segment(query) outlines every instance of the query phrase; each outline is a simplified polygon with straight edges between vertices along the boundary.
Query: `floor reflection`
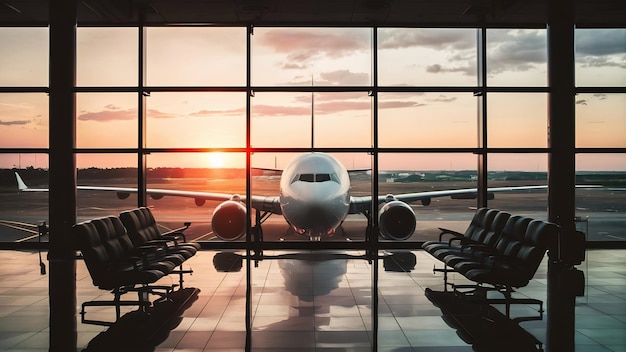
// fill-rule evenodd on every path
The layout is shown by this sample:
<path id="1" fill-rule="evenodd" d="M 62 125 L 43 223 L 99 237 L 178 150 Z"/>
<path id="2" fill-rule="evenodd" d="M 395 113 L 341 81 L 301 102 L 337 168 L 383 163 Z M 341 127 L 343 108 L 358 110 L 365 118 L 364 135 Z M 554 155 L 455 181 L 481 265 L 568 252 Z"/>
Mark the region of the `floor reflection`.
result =
<path id="1" fill-rule="evenodd" d="M 106 351 L 152 351 L 169 336 L 170 332 L 181 323 L 183 312 L 190 307 L 198 298 L 200 290 L 196 288 L 185 288 L 169 293 L 167 299 L 155 301 L 153 305 L 146 310 L 134 310 L 126 313 L 107 329 L 94 337 L 83 351 L 87 352 Z"/>
<path id="2" fill-rule="evenodd" d="M 476 306 L 467 307 L 446 301 L 447 297 L 438 297 L 436 306 L 431 299 L 444 289 L 442 275 L 433 273 L 433 264 L 441 265 L 424 251 L 380 252 L 378 260 L 368 260 L 358 250 L 343 253 L 266 251 L 264 260 L 248 260 L 240 251 L 221 255 L 211 251 L 200 251 L 188 261 L 195 273 L 185 278 L 185 286 L 200 289 L 190 306 L 166 319 L 142 320 L 141 315 L 129 314 L 135 307 L 123 310 L 125 323 L 112 328 L 82 323 L 77 316 L 78 349 L 117 351 L 129 350 L 128 345 L 137 345 L 132 350 L 215 352 L 247 351 L 298 352 L 399 352 L 432 351 L 461 352 L 497 350 L 510 351 L 519 346 L 535 352 L 547 341 L 546 314 L 542 320 L 515 322 L 505 320 L 496 311 L 482 311 Z M 40 273 L 37 252 L 0 251 L 0 316 L 0 351 L 48 351 L 49 335 L 48 276 Z M 577 297 L 575 329 L 576 351 L 626 351 L 626 292 L 624 264 L 625 250 L 588 251 L 584 268 L 587 281 L 585 297 Z M 111 294 L 95 287 L 83 261 L 77 261 L 77 303 L 97 299 L 109 299 Z M 518 290 L 519 296 L 546 300 L 547 266 L 544 261 L 530 284 Z M 112 307 L 94 307 L 89 313 L 92 318 L 110 319 L 114 314 Z M 511 317 L 537 315 L 536 307 L 515 304 Z M 450 274 L 450 283 L 469 284 L 461 275 Z M 177 278 L 165 278 L 158 284 L 169 285 Z M 493 305 L 500 312 L 505 312 L 501 306 Z M 157 323 L 164 324 L 160 331 Z"/>
<path id="3" fill-rule="evenodd" d="M 252 300 L 259 303 L 253 306 L 254 318 L 252 324 L 252 349 L 341 348 L 358 348 L 371 349 L 370 334 L 367 329 L 371 315 L 366 307 L 371 303 L 371 270 L 366 260 L 358 253 L 320 252 L 302 252 L 266 256 L 252 272 L 252 281 L 253 285 Z M 361 313 L 364 308 L 367 312 Z"/>
<path id="4" fill-rule="evenodd" d="M 541 342 L 519 325 L 518 321 L 541 320 L 537 316 L 510 318 L 492 306 L 486 303 L 473 301 L 455 291 L 435 291 L 427 288 L 424 295 L 436 306 L 441 309 L 443 319 L 448 326 L 457 330 L 459 337 L 472 346 L 475 351 L 480 352 L 512 351 L 517 352 L 543 351 Z"/>

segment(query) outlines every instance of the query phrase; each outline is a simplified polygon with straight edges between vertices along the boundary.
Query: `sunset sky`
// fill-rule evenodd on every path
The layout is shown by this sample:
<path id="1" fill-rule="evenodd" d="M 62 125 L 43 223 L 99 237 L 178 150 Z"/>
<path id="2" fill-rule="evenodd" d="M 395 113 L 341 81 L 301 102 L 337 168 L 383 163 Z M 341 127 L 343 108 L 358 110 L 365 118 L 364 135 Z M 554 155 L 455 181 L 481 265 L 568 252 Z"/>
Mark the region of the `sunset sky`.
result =
<path id="1" fill-rule="evenodd" d="M 367 95 L 366 88 L 373 84 L 371 28 L 255 28 L 251 46 L 251 86 L 364 86 L 364 92 L 334 93 L 315 93 L 313 113 L 311 107 L 312 93 L 283 93 L 257 92 L 251 100 L 252 122 L 252 147 L 310 147 L 311 113 L 315 116 L 315 147 L 371 147 L 372 98 Z M 246 28 L 162 27 L 147 29 L 147 86 L 246 86 Z M 378 34 L 378 86 L 477 86 L 476 29 L 403 29 L 381 28 Z M 470 93 L 429 92 L 425 93 L 379 93 L 379 147 L 451 148 L 478 147 L 478 99 Z M 245 148 L 245 93 L 183 93 L 153 92 L 147 99 L 147 146 L 151 148 Z M 137 86 L 137 28 L 78 28 L 77 86 Z M 546 30 L 493 29 L 488 31 L 488 86 L 545 86 L 547 82 Z M 77 93 L 77 148 L 133 148 L 137 146 L 137 98 L 135 93 Z M 547 147 L 547 93 L 489 93 L 488 98 L 488 147 Z M 626 87 L 626 30 L 587 30 L 576 31 L 576 86 Z M 48 28 L 0 28 L 0 87 L 48 86 Z M 625 148 L 626 141 L 626 94 L 581 94 L 576 97 L 576 147 Z M 44 148 L 48 146 L 48 97 L 42 93 L 1 93 L 0 98 L 0 148 Z M 381 168 L 416 169 L 475 169 L 476 160 L 474 155 L 381 155 Z M 242 165 L 243 155 L 187 155 L 149 155 L 149 166 L 206 167 L 234 167 Z M 508 155 L 494 155 L 489 167 L 495 169 L 546 170 L 546 155 Z M 578 169 L 626 170 L 626 157 L 622 155 L 578 156 Z M 136 166 L 135 155 L 77 155 L 78 167 Z M 47 155 L 0 155 L 0 167 L 28 166 L 47 167 Z M 253 162 L 258 167 L 283 166 L 292 155 L 254 155 Z M 369 167 L 369 156 L 349 154 L 341 157 L 348 167 Z"/>

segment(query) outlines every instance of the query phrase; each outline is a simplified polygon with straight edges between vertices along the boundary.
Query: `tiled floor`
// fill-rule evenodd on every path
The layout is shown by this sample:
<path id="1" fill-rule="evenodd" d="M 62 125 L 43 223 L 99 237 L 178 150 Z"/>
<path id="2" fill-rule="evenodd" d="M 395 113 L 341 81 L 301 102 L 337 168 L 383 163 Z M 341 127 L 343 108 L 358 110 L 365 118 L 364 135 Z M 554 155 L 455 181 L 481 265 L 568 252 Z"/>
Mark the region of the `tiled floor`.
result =
<path id="1" fill-rule="evenodd" d="M 253 351 L 427 351 L 474 351 L 442 318 L 442 311 L 425 296 L 426 287 L 439 292 L 443 289 L 441 274 L 432 275 L 434 261 L 426 252 L 414 251 L 418 263 L 411 272 L 387 271 L 382 259 L 377 266 L 378 272 L 374 275 L 375 264 L 356 257 L 362 253 L 284 255 L 284 252 L 264 253 L 273 258 L 250 264 L 250 291 L 247 290 L 247 261 L 243 261 L 241 271 L 219 272 L 214 269 L 215 251 L 201 251 L 189 261 L 194 273 L 186 278 L 185 287 L 200 289 L 197 299 L 172 321 L 172 326 L 154 347 L 154 351 L 244 351 L 247 342 Z M 587 252 L 587 261 L 578 267 L 586 273 L 586 296 L 577 298 L 575 330 L 576 351 L 626 351 L 626 250 L 596 250 Z M 48 305 L 48 276 L 40 274 L 37 253 L 0 250 L 0 351 L 47 351 L 49 338 Z M 97 298 L 110 299 L 111 295 L 94 287 L 83 262 L 79 261 L 77 267 L 77 299 L 79 303 Z M 528 296 L 545 300 L 547 280 L 545 262 L 530 284 L 519 290 L 518 296 Z M 78 315 L 78 351 L 86 348 L 92 339 L 109 328 L 101 326 L 81 323 Z M 518 324 L 543 344 L 546 340 L 546 314 L 542 319 Z M 114 315 L 112 308 L 89 307 L 86 317 L 90 319 L 111 319 Z M 535 306 L 518 306 L 513 309 L 513 316 L 537 314 Z M 378 279 L 377 315 L 373 316 L 372 281 Z M 166 284 L 175 282 L 177 278 L 173 277 L 160 282 Z M 246 329 L 246 310 L 250 319 L 250 329 Z M 458 276 L 451 275 L 451 281 L 463 282 Z M 501 351 L 511 350 L 504 344 Z M 129 338 L 142 338 L 136 333 Z"/>

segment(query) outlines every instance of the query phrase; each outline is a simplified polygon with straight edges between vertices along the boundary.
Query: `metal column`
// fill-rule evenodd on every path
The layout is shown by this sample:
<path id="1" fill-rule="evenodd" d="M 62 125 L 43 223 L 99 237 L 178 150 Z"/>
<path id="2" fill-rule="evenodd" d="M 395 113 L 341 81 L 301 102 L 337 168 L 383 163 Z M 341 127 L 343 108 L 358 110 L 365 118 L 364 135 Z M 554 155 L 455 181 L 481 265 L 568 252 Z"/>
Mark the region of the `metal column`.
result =
<path id="1" fill-rule="evenodd" d="M 548 72 L 549 94 L 549 151 L 548 196 L 548 210 L 549 220 L 561 226 L 558 247 L 549 251 L 547 306 L 547 340 L 546 347 L 549 352 L 574 350 L 574 311 L 575 295 L 572 289 L 572 276 L 567 273 L 573 266 L 561 257 L 560 253 L 565 249 L 572 246 L 575 233 L 575 79 L 574 52 L 574 2 L 567 0 L 548 0 Z"/>
<path id="2" fill-rule="evenodd" d="M 76 0 L 51 0 L 49 8 L 49 33 L 50 41 L 49 68 L 50 72 L 49 91 L 49 206 L 50 237 L 49 244 L 49 324 L 50 330 L 49 351 L 75 351 L 77 346 L 76 300 L 76 267 L 74 246 L 71 239 L 71 230 L 76 221 L 76 173 L 74 149 L 75 145 L 75 117 L 76 103 L 74 90 L 76 79 Z"/>

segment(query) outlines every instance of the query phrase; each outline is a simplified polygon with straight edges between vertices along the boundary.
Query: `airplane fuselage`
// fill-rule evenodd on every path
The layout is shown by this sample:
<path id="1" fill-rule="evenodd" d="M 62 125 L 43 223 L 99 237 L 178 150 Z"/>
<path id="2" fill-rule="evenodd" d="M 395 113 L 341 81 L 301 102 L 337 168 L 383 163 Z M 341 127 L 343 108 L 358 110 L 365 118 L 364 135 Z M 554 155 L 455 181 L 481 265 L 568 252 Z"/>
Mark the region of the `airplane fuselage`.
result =
<path id="1" fill-rule="evenodd" d="M 313 240 L 319 240 L 321 236 L 333 234 L 347 216 L 350 205 L 350 181 L 348 173 L 344 165 L 331 155 L 322 153 L 309 153 L 300 155 L 290 162 L 282 174 L 280 184 L 280 206 L 284 218 L 297 233 L 307 235 Z"/>

